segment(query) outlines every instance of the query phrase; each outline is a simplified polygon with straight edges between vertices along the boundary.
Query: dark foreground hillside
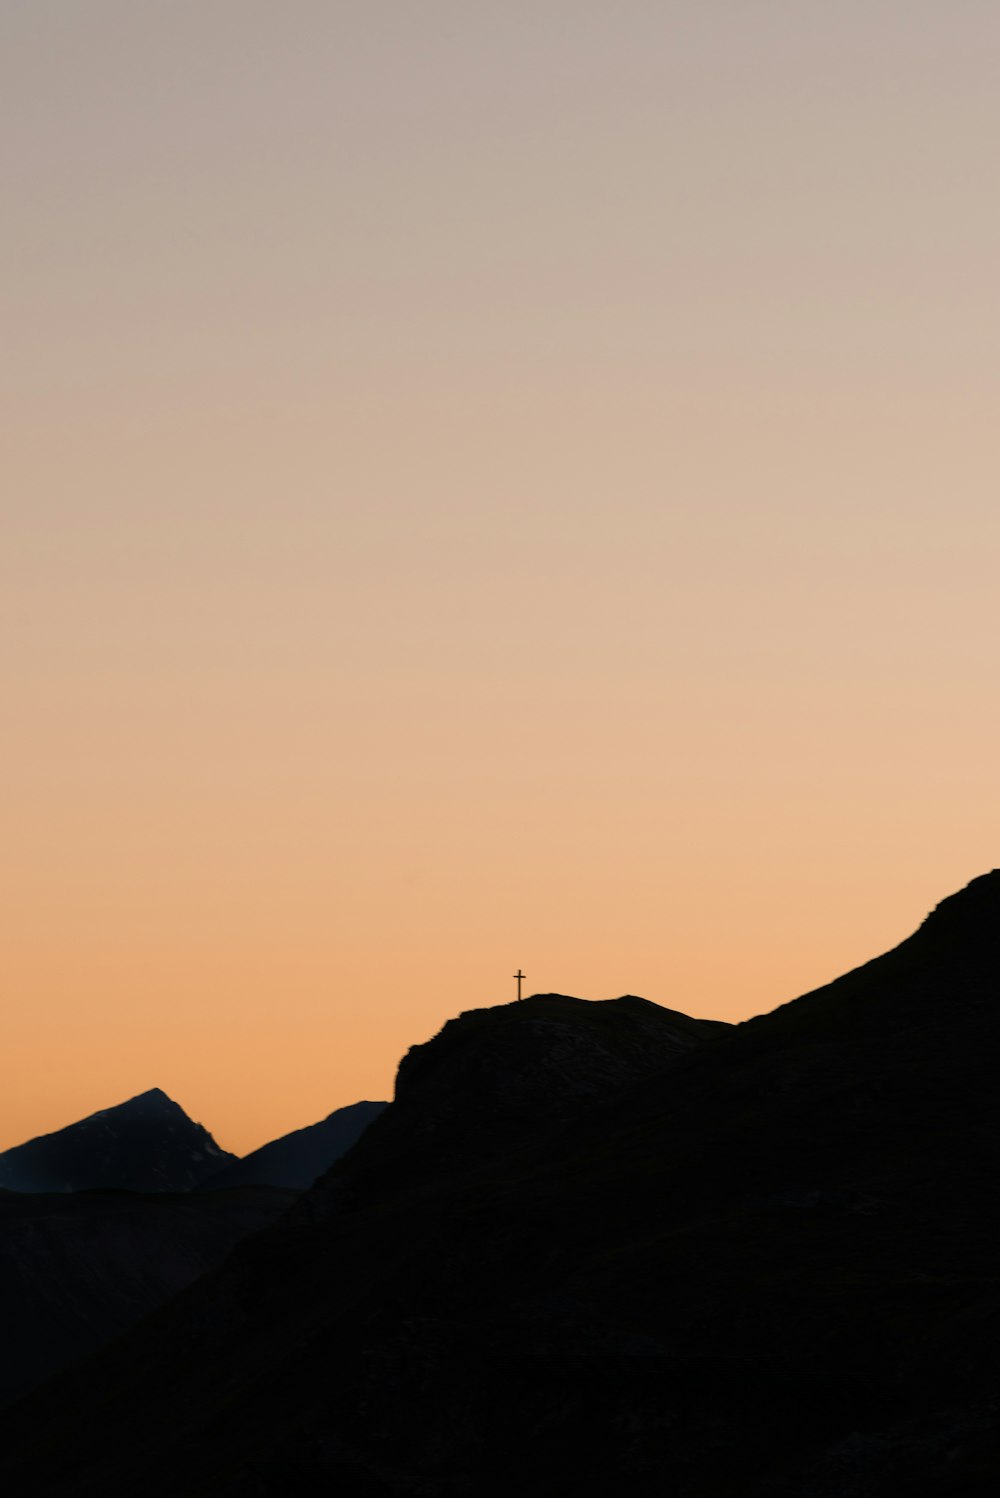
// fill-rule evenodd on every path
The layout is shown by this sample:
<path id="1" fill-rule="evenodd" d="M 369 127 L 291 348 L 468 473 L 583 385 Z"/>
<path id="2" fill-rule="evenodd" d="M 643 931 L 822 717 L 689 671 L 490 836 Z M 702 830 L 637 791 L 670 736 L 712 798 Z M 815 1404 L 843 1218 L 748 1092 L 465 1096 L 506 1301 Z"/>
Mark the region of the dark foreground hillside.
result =
<path id="1" fill-rule="evenodd" d="M 81 1370 L 43 1388 L 0 1427 L 0 1473 L 12 1491 L 42 1495 L 412 1495 L 481 1498 L 587 1493 L 715 1498 L 930 1498 L 995 1492 L 1000 1472 L 1000 1213 L 995 1186 L 1000 1155 L 1000 872 L 944 902 L 909 942 L 824 989 L 734 1031 L 712 1031 L 635 999 L 594 1006 L 552 996 L 464 1016 L 403 1061 L 396 1101 L 284 1220 L 243 1244 L 231 1260 Z"/>
<path id="2" fill-rule="evenodd" d="M 246 1188 L 203 1195 L 98 1191 L 49 1195 L 0 1192 L 0 1406 L 113 1338 L 224 1260 L 240 1240 L 272 1222 L 294 1199 L 294 1193 L 270 1188 Z"/>

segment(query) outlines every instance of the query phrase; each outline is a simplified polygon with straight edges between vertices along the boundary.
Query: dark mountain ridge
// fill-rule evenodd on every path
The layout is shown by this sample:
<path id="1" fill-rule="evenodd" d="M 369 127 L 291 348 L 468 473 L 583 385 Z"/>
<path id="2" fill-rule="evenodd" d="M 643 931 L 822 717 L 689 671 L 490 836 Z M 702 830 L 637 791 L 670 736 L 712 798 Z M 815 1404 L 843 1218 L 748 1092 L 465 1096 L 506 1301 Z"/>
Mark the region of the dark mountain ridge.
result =
<path id="1" fill-rule="evenodd" d="M 144 1192 L 188 1190 L 235 1156 L 221 1149 L 203 1126 L 192 1121 L 180 1106 L 156 1087 L 115 1106 L 99 1111 L 67 1127 L 36 1138 L 0 1154 L 0 1186 L 23 1193 L 110 1189 Z"/>
<path id="2" fill-rule="evenodd" d="M 294 1190 L 304 1190 L 355 1144 L 362 1133 L 388 1105 L 378 1101 L 362 1101 L 335 1111 L 318 1123 L 292 1132 L 268 1143 L 244 1157 L 233 1160 L 200 1182 L 201 1190 L 244 1185 L 269 1185 Z"/>
<path id="3" fill-rule="evenodd" d="M 480 1497 L 609 1491 L 644 1498 L 932 1498 L 994 1492 L 1000 1470 L 1000 1381 L 994 1349 L 1000 1324 L 1000 1209 L 992 1185 L 1000 1159 L 1000 1105 L 994 1076 L 1000 1040 L 1000 873 L 993 872 L 942 904 L 901 947 L 772 1014 L 679 1048 L 633 1000 L 591 1006 L 553 996 L 462 1016 L 402 1064 L 397 1100 L 279 1224 L 245 1241 L 227 1263 L 80 1370 L 41 1390 L 0 1427 L 0 1476 L 41 1498 L 139 1493 L 155 1498 L 336 1493 Z"/>

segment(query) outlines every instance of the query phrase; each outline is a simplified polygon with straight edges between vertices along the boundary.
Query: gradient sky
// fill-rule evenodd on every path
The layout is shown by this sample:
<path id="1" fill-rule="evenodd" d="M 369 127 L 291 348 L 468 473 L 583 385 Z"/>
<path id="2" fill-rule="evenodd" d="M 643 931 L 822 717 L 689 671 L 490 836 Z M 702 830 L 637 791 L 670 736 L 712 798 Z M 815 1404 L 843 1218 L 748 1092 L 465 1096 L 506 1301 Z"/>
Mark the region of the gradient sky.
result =
<path id="1" fill-rule="evenodd" d="M 282 0 L 0 0 L 3 180 L 2 889 L 3 1060 L 0 1149 L 158 1084 L 238 1152 L 362 1097 L 389 1097 L 398 1056 L 462 1009 L 511 999 L 519 964 L 533 990 L 603 998 L 630 991 L 698 1015 L 739 1019 L 774 1007 L 896 943 L 937 900 L 998 863 L 998 405 L 1000 386 L 999 8 L 985 0 Z"/>

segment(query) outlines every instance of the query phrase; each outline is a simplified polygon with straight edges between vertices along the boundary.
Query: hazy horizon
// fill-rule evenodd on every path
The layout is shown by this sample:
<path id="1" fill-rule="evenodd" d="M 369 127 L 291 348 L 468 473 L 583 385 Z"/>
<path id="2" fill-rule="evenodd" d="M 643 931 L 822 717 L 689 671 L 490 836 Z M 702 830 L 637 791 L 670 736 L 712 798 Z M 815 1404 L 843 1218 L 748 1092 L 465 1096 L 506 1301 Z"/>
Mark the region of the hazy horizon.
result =
<path id="1" fill-rule="evenodd" d="M 996 555 L 1000 208 L 992 191 L 1000 14 L 980 0 L 700 3 L 344 0 L 177 0 L 164 4 L 0 4 L 4 112 L 6 502 L 4 506 L 4 1016 L 9 1079 L 0 1108 L 0 1149 L 158 1085 L 239 1154 L 363 1097 L 389 1097 L 398 1058 L 461 1010 L 512 999 L 519 966 L 530 989 L 599 997 L 631 992 L 702 1018 L 746 1019 L 818 986 L 903 940 L 938 901 L 998 863 Z"/>

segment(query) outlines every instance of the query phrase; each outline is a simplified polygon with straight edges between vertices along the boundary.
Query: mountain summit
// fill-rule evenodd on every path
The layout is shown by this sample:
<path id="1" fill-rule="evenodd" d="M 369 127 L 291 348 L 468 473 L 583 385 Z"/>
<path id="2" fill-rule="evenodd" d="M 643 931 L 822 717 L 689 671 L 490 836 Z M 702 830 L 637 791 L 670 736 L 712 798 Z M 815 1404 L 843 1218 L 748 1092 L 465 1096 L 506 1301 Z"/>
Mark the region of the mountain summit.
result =
<path id="1" fill-rule="evenodd" d="M 365 1191 L 385 1189 L 389 1181 L 403 1181 L 484 1166 L 494 1158 L 574 1119 L 597 1102 L 728 1035 L 733 1027 L 725 1022 L 697 1019 L 633 995 L 593 1002 L 549 992 L 504 1005 L 464 1011 L 427 1042 L 411 1047 L 398 1066 L 394 1103 L 367 1130 L 350 1156 L 352 1179 L 363 1182 Z M 322 1213 L 327 1179 L 337 1202 L 342 1181 L 335 1170 L 316 1182 L 307 1207 L 314 1216 Z"/>
<path id="2" fill-rule="evenodd" d="M 99 1188 L 149 1192 L 186 1191 L 235 1157 L 220 1148 L 203 1125 L 193 1122 L 179 1105 L 159 1088 L 153 1088 L 111 1108 L 101 1110 L 60 1130 L 39 1137 L 0 1154 L 0 1188 L 23 1192 L 62 1192 Z"/>

